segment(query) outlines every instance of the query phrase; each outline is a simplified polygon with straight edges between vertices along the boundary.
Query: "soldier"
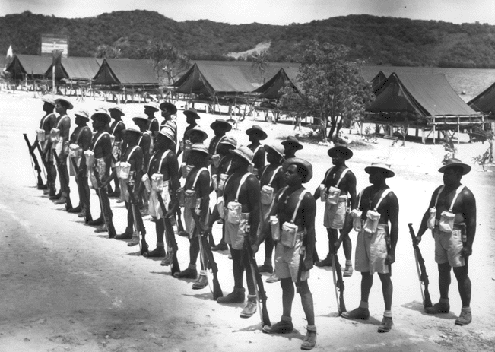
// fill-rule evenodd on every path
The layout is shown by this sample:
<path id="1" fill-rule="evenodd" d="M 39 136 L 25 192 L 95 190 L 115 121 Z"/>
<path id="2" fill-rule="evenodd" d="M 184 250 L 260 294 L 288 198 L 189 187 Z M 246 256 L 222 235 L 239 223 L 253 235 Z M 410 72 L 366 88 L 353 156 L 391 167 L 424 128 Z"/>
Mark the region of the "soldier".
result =
<path id="1" fill-rule="evenodd" d="M 80 145 L 85 145 L 87 150 L 91 142 L 92 136 L 91 129 L 87 126 L 87 122 L 89 122 L 89 118 L 86 111 L 79 111 L 75 113 L 75 119 L 76 127 L 70 137 L 70 149 L 77 153 L 82 155 L 79 157 L 70 158 L 70 168 L 79 171 L 80 160 L 84 158 L 82 152 L 84 148 Z M 87 201 L 84 200 L 86 196 L 85 193 L 87 185 L 87 177 L 86 180 L 86 185 L 82 184 L 82 176 L 78 171 L 75 178 L 78 186 L 79 203 L 77 207 L 68 209 L 68 213 L 81 213 L 85 216 L 85 209 L 82 208 Z M 88 189 L 88 198 L 89 196 L 89 187 Z"/>
<path id="2" fill-rule="evenodd" d="M 160 111 L 158 104 L 154 103 L 145 103 L 144 106 L 144 113 L 147 117 L 147 130 L 150 131 L 154 142 L 154 140 L 159 132 L 160 128 L 160 125 L 157 119 L 154 115 L 156 112 Z"/>
<path id="3" fill-rule="evenodd" d="M 261 171 L 260 183 L 261 187 L 261 208 L 260 231 L 259 244 L 265 242 L 265 260 L 263 265 L 259 266 L 259 271 L 270 273 L 270 277 L 265 282 L 272 283 L 280 281 L 273 269 L 272 262 L 272 254 L 275 245 L 270 232 L 270 225 L 269 220 L 274 198 L 285 185 L 285 179 L 282 167 L 282 163 L 284 159 L 284 154 L 282 148 L 278 146 L 270 144 L 266 144 L 264 148 L 266 150 L 268 165 L 264 167 Z"/>
<path id="4" fill-rule="evenodd" d="M 253 152 L 246 146 L 240 146 L 231 152 L 234 156 L 231 165 L 231 174 L 226 182 L 224 196 L 225 208 L 224 237 L 230 246 L 233 266 L 234 290 L 226 296 L 217 298 L 217 303 L 243 303 L 245 299 L 245 290 L 243 284 L 244 268 L 246 272 L 246 280 L 248 288 L 248 302 L 240 314 L 241 318 L 249 318 L 256 312 L 257 300 L 253 275 L 249 257 L 244 246 L 245 236 L 249 236 L 249 242 L 253 248 L 253 252 L 257 253 L 257 237 L 260 215 L 260 188 L 259 181 L 248 169 L 253 157 Z"/>
<path id="5" fill-rule="evenodd" d="M 168 102 L 164 102 L 159 105 L 160 111 L 161 109 L 161 114 L 164 119 L 160 124 L 160 128 L 166 127 L 170 127 L 173 131 L 177 132 L 177 115 L 176 117 L 177 110 L 176 106 L 173 104 Z M 175 135 L 174 143 L 177 143 L 177 135 Z"/>
<path id="6" fill-rule="evenodd" d="M 265 164 L 265 150 L 261 144 L 260 145 L 260 140 L 263 140 L 267 138 L 267 134 L 262 130 L 260 126 L 254 124 L 252 127 L 246 130 L 246 133 L 249 137 L 249 141 L 251 142 L 248 146 L 254 154 L 252 163 L 253 167 L 252 169 L 255 176 L 259 177 L 260 171 L 264 168 Z"/>
<path id="7" fill-rule="evenodd" d="M 292 136 L 288 136 L 286 140 L 281 143 L 284 147 L 284 153 L 285 159 L 292 158 L 290 157 L 295 157 L 295 153 L 298 151 L 303 149 L 303 145 L 298 141 L 296 137 Z"/>
<path id="8" fill-rule="evenodd" d="M 56 158 L 58 157 L 57 165 L 61 190 L 60 194 L 50 198 L 55 201 L 55 204 L 65 204 L 65 208 L 68 209 L 72 208 L 70 197 L 69 181 L 69 177 L 67 165 L 67 161 L 69 145 L 69 136 L 71 124 L 70 118 L 67 114 L 67 110 L 72 109 L 73 105 L 65 98 L 60 97 L 55 100 L 55 111 L 59 114 L 57 124 L 55 128 L 59 135 L 58 143 L 55 143 L 54 147 L 54 151 Z"/>
<path id="9" fill-rule="evenodd" d="M 153 152 L 153 137 L 152 132 L 148 130 L 148 119 L 144 116 L 137 116 L 132 118 L 134 122 L 138 127 L 142 133 L 142 135 L 139 141 L 139 145 L 143 152 L 144 157 L 143 166 L 143 173 L 147 170 L 151 156 Z M 146 191 L 142 186 L 136 188 L 139 188 L 137 193 L 138 197 L 138 201 L 141 213 L 144 215 L 148 215 L 148 195 Z"/>
<path id="10" fill-rule="evenodd" d="M 357 181 L 355 176 L 345 163 L 348 160 L 353 157 L 353 152 L 344 145 L 336 145 L 328 150 L 328 155 L 332 158 L 332 162 L 334 166 L 327 171 L 321 184 L 316 190 L 314 194 L 315 199 L 321 198 L 325 202 L 324 225 L 326 227 L 328 236 L 328 253 L 326 258 L 315 265 L 319 267 L 332 266 L 332 256 L 336 254 L 342 240 L 344 244 L 344 251 L 346 262 L 344 273 L 344 277 L 350 277 L 353 272 L 351 258 L 352 244 L 349 235 L 348 235 L 352 227 L 352 219 L 349 209 L 355 209 L 357 205 L 356 185 Z M 338 258 L 335 258 L 336 265 L 338 265 Z"/>
<path id="11" fill-rule="evenodd" d="M 186 270 L 174 273 L 173 276 L 179 278 L 197 278 L 197 280 L 193 285 L 192 289 L 201 289 L 207 286 L 208 282 L 206 274 L 206 269 L 201 261 L 201 272 L 199 276 L 197 272 L 196 265 L 199 253 L 200 245 L 199 233 L 201 229 L 206 227 L 206 219 L 208 211 L 210 188 L 210 175 L 207 166 L 207 158 L 208 154 L 207 147 L 203 144 L 192 144 L 188 162 L 193 166 L 186 179 L 184 190 L 184 217 L 186 225 L 186 230 L 189 235 L 190 246 L 189 251 L 189 265 Z M 201 222 L 201 227 L 196 224 L 195 219 Z"/>
<path id="12" fill-rule="evenodd" d="M 292 332 L 293 326 L 291 315 L 292 302 L 294 297 L 294 282 L 299 293 L 308 324 L 306 328 L 307 332 L 300 349 L 311 350 L 316 344 L 316 328 L 312 294 L 308 285 L 309 271 L 313 265 L 312 253 L 314 252 L 315 240 L 315 227 L 316 205 L 315 200 L 310 193 L 306 191 L 302 184 L 308 182 L 312 177 L 312 167 L 310 163 L 300 158 L 290 158 L 284 163 L 286 187 L 282 189 L 276 198 L 271 214 L 277 217 L 278 221 L 273 224 L 276 243 L 275 258 L 275 271 L 281 281 L 283 310 L 281 321 L 271 326 L 264 326 L 262 332 L 279 334 Z"/>
<path id="13" fill-rule="evenodd" d="M 165 225 L 163 221 L 163 217 L 169 218 L 175 214 L 175 209 L 178 205 L 178 201 L 176 196 L 176 192 L 179 187 L 178 163 L 174 148 L 174 131 L 168 127 L 163 127 L 156 138 L 155 153 L 151 159 L 147 174 L 153 184 L 153 178 L 160 174 L 162 178 L 163 191 L 152 188 L 150 197 L 149 208 L 149 212 L 155 222 L 157 238 L 157 248 L 152 251 L 147 253 L 146 257 L 164 257 L 166 253 L 164 246 L 164 232 L 167 231 L 167 236 L 174 236 L 172 226 L 168 226 L 165 230 Z M 157 194 L 160 191 L 167 213 L 163 214 Z M 173 250 L 170 246 L 169 252 Z"/>
<path id="14" fill-rule="evenodd" d="M 125 129 L 125 125 L 121 117 L 126 115 L 119 106 L 113 106 L 108 109 L 110 116 L 114 121 L 110 126 L 110 134 L 114 137 L 113 140 L 112 152 L 114 165 L 118 162 L 122 153 L 123 149 L 122 143 L 123 139 L 123 132 Z M 111 181 L 115 181 L 115 190 L 113 192 L 109 182 L 108 190 L 109 192 L 109 197 L 116 198 L 120 197 L 120 191 L 119 180 L 117 177 L 115 167 L 116 166 L 112 166 L 113 171 L 112 173 L 113 177 Z"/>
<path id="15" fill-rule="evenodd" d="M 51 197 L 56 196 L 55 186 L 55 182 L 57 175 L 56 166 L 55 168 L 52 146 L 53 143 L 50 134 L 52 128 L 56 127 L 57 122 L 57 118 L 54 112 L 55 106 L 55 102 L 52 96 L 46 95 L 42 97 L 43 105 L 43 110 L 45 114 L 40 123 L 40 129 L 44 131 L 46 140 L 42 146 L 43 155 L 42 156 L 46 162 L 47 184 L 47 189 L 43 192 Z"/>
<path id="16" fill-rule="evenodd" d="M 427 314 L 448 313 L 450 309 L 449 300 L 449 288 L 451 281 L 450 271 L 452 267 L 458 283 L 458 289 L 462 303 L 461 313 L 455 321 L 455 325 L 467 325 L 472 321 L 470 304 L 471 298 L 471 283 L 468 273 L 468 259 L 471 254 L 476 230 L 477 209 L 474 194 L 466 187 L 461 184 L 462 177 L 471 171 L 471 167 L 454 158 L 447 161 L 438 171 L 443 174 L 443 181 L 444 185 L 439 187 L 434 191 L 430 201 L 429 209 L 424 214 L 417 236 L 417 243 L 419 243 L 427 228 L 431 229 L 435 242 L 435 260 L 438 264 L 440 300 L 434 306 L 425 308 Z"/>
<path id="17" fill-rule="evenodd" d="M 108 113 L 105 109 L 96 109 L 91 118 L 93 121 L 93 128 L 96 133 L 93 138 L 91 149 L 94 154 L 94 165 L 87 165 L 90 169 L 90 175 L 92 175 L 92 183 L 100 199 L 100 206 L 102 214 L 100 216 L 103 221 L 103 225 L 94 232 L 109 232 L 109 238 L 115 238 L 116 235 L 113 223 L 113 215 L 106 190 L 106 184 L 109 180 L 112 158 L 112 148 L 110 134 L 105 131 L 109 128 L 110 117 Z"/>
<path id="18" fill-rule="evenodd" d="M 359 307 L 349 312 L 343 312 L 342 317 L 346 319 L 358 319 L 367 320 L 370 316 L 368 305 L 369 294 L 373 283 L 373 274 L 377 272 L 382 283 L 382 293 L 384 298 L 385 308 L 382 323 L 378 328 L 378 332 L 387 332 L 391 330 L 393 325 L 391 308 L 393 287 L 391 277 L 391 266 L 395 261 L 395 250 L 398 238 L 398 214 L 399 210 L 397 197 L 386 184 L 386 179 L 395 175 L 388 164 L 380 163 L 373 163 L 364 169 L 368 173 L 371 185 L 363 190 L 359 196 L 357 210 L 352 213 L 355 223 L 355 230 L 361 228 L 358 234 L 355 256 L 355 269 L 362 274 L 361 287 L 361 299 Z"/>
<path id="19" fill-rule="evenodd" d="M 179 146 L 179 150 L 177 156 L 178 156 L 183 152 L 187 152 L 187 151 L 190 147 L 191 143 L 188 143 L 189 139 L 189 131 L 198 125 L 196 121 L 197 120 L 201 118 L 195 109 L 191 108 L 191 109 L 186 110 L 183 112 L 186 117 L 186 122 L 188 125 L 185 130 L 182 140 Z M 185 161 L 184 155 L 182 159 L 182 160 L 183 164 Z"/>
<path id="20" fill-rule="evenodd" d="M 127 167 L 129 168 L 127 173 L 122 173 L 119 178 L 120 187 L 127 211 L 127 226 L 124 233 L 116 236 L 116 239 L 133 239 L 134 225 L 135 221 L 132 206 L 131 198 L 129 195 L 129 189 L 128 184 L 131 177 L 135 182 L 133 191 L 135 195 L 140 186 L 141 180 L 143 173 L 143 165 L 144 155 L 142 150 L 138 143 L 143 133 L 137 128 L 132 126 L 127 128 L 123 132 L 123 144 L 127 147 L 120 159 L 121 166 L 124 163 L 128 163 Z M 136 217 L 139 222 L 136 227 L 144 229 L 144 225 L 141 217 Z"/>

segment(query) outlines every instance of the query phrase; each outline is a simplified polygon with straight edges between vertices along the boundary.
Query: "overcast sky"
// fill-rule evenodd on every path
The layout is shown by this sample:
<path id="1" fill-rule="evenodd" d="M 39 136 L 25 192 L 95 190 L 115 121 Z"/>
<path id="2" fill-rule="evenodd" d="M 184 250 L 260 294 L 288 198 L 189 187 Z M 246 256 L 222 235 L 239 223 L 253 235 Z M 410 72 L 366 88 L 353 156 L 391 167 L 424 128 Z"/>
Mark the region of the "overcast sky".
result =
<path id="1" fill-rule="evenodd" d="M 389 16 L 428 20 L 439 20 L 456 23 L 472 23 L 476 22 L 495 24 L 495 0 L 137 0 L 0 0 L 0 16 L 7 14 L 20 13 L 26 10 L 39 14 L 54 15 L 60 17 L 91 17 L 102 13 L 116 11 L 126 11 L 138 9 L 156 11 L 177 21 L 205 19 L 235 24 L 255 22 L 269 24 L 279 24 L 302 23 L 350 14 L 370 14 L 380 16 Z"/>

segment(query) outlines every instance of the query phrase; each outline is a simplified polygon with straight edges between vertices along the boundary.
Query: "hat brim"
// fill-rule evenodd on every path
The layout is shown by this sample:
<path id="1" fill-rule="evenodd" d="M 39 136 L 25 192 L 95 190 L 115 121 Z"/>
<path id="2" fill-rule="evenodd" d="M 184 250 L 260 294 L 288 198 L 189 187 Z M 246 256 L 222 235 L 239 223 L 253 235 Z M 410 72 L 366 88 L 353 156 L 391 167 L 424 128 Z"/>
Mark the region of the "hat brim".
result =
<path id="1" fill-rule="evenodd" d="M 64 99 L 59 98 L 55 100 L 55 104 L 58 101 L 62 101 L 66 103 L 67 107 L 65 108 L 69 109 L 73 109 L 73 104 L 69 101 L 65 99 Z"/>
<path id="2" fill-rule="evenodd" d="M 382 171 L 386 178 L 390 178 L 395 176 L 395 173 L 391 170 L 378 166 L 368 166 L 366 167 L 365 168 L 365 172 L 369 174 L 372 169 L 378 169 Z"/>
<path id="3" fill-rule="evenodd" d="M 111 117 L 107 114 L 105 113 L 100 112 L 93 114 L 91 117 L 92 120 L 96 120 L 96 118 L 103 117 L 105 117 L 107 123 L 111 121 Z"/>
<path id="4" fill-rule="evenodd" d="M 86 121 L 90 121 L 90 118 L 87 116 L 82 115 L 78 114 L 75 114 L 76 119 L 78 117 L 85 119 Z"/>
<path id="5" fill-rule="evenodd" d="M 191 129 L 188 133 L 190 136 L 193 133 L 197 133 L 202 135 L 204 141 L 205 140 L 208 138 L 208 134 L 207 133 L 203 131 Z"/>
<path id="6" fill-rule="evenodd" d="M 297 145 L 297 150 L 301 150 L 303 149 L 303 145 L 301 143 L 294 141 L 289 141 L 285 140 L 287 141 L 283 141 L 281 144 L 285 146 L 285 145 L 290 144 Z"/>
<path id="7" fill-rule="evenodd" d="M 186 117 L 191 116 L 195 118 L 196 119 L 200 119 L 200 116 L 196 113 L 189 111 L 187 111 L 187 110 L 183 112 Z"/>
<path id="8" fill-rule="evenodd" d="M 441 173 L 443 173 L 450 167 L 461 167 L 463 171 L 462 174 L 463 176 L 467 174 L 471 171 L 471 166 L 468 165 L 464 163 L 452 163 L 450 164 L 444 165 L 441 167 L 440 167 L 438 171 Z"/>
<path id="9" fill-rule="evenodd" d="M 349 160 L 353 156 L 353 152 L 348 148 L 345 146 L 334 146 L 328 150 L 328 156 L 330 157 L 343 156 L 345 160 Z"/>
<path id="10" fill-rule="evenodd" d="M 265 144 L 265 150 L 271 150 L 273 151 L 282 157 L 284 156 L 284 155 L 283 151 L 280 151 L 275 148 L 272 146 L 268 144 Z"/>
<path id="11" fill-rule="evenodd" d="M 136 123 L 136 121 L 139 121 L 148 122 L 148 119 L 143 117 L 135 117 L 131 119 L 133 120 L 132 121 Z"/>
<path id="12" fill-rule="evenodd" d="M 145 105 L 144 108 L 149 108 L 155 111 L 156 112 L 158 112 L 160 109 L 156 107 L 148 105 Z"/>
<path id="13" fill-rule="evenodd" d="M 268 137 L 266 133 L 262 130 L 257 128 L 250 128 L 246 130 L 246 135 L 257 134 L 261 134 L 261 136 L 260 140 L 263 140 L 267 138 Z"/>
<path id="14" fill-rule="evenodd" d="M 249 163 L 253 162 L 245 155 L 241 153 L 236 149 L 232 150 L 229 152 L 240 157 L 247 161 Z"/>
<path id="15" fill-rule="evenodd" d="M 177 108 L 174 104 L 168 103 L 163 103 L 161 104 L 160 105 L 160 110 L 166 110 L 172 113 L 172 114 L 176 114 L 177 112 Z"/>
<path id="16" fill-rule="evenodd" d="M 284 173 L 285 172 L 288 166 L 293 165 L 301 166 L 306 169 L 307 173 L 306 177 L 302 180 L 302 183 L 306 183 L 310 181 L 311 180 L 313 175 L 312 171 L 312 167 L 311 164 L 303 159 L 296 157 L 295 157 L 287 159 L 284 163 L 283 166 Z"/>
<path id="17" fill-rule="evenodd" d="M 222 121 L 215 121 L 209 126 L 213 129 L 215 129 L 220 127 L 224 127 L 227 131 L 227 132 L 231 130 L 232 129 L 232 125 L 226 121 L 220 122 Z"/>
<path id="18" fill-rule="evenodd" d="M 112 108 L 107 109 L 110 111 L 113 110 L 111 111 L 116 111 L 118 112 L 120 116 L 125 116 L 125 113 L 118 109 Z"/>
<path id="19" fill-rule="evenodd" d="M 141 135 L 142 133 L 143 132 L 132 129 L 125 129 L 123 132 L 124 134 L 129 133 L 134 133 L 138 135 Z"/>

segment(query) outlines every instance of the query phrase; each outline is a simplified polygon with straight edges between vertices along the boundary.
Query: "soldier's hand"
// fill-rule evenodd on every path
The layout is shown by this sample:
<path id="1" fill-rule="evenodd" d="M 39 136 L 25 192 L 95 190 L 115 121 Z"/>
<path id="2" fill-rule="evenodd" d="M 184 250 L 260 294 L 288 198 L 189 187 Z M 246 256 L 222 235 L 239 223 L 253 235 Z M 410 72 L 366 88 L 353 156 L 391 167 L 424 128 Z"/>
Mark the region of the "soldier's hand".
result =
<path id="1" fill-rule="evenodd" d="M 414 242 L 415 240 L 415 245 L 419 245 L 421 241 L 422 237 L 421 235 L 418 235 L 416 236 Z"/>
<path id="2" fill-rule="evenodd" d="M 460 253 L 461 257 L 465 258 L 469 257 L 472 253 L 472 248 L 467 246 L 465 246 L 461 249 Z"/>
<path id="3" fill-rule="evenodd" d="M 313 259 L 311 255 L 310 256 L 306 255 L 304 261 L 303 260 L 303 265 L 301 269 L 303 271 L 308 271 L 313 268 Z"/>
<path id="4" fill-rule="evenodd" d="M 255 244 L 257 243 L 253 244 L 252 247 L 251 245 L 253 253 L 257 253 L 259 249 L 259 244 Z"/>
<path id="5" fill-rule="evenodd" d="M 342 239 L 339 239 L 335 242 L 334 247 L 335 253 L 337 253 L 337 252 L 340 247 L 342 243 Z"/>
<path id="6" fill-rule="evenodd" d="M 387 254 L 385 261 L 385 264 L 389 265 L 394 263 L 395 261 L 395 255 L 393 254 Z"/>

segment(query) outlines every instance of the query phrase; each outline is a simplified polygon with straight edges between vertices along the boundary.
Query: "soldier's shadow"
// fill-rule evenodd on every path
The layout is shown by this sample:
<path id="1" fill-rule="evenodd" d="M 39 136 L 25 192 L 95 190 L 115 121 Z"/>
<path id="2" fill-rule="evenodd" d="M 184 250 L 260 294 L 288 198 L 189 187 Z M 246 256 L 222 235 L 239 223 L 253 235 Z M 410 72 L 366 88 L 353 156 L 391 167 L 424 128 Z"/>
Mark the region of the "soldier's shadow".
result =
<path id="1" fill-rule="evenodd" d="M 406 303 L 402 305 L 402 307 L 419 312 L 423 315 L 433 316 L 439 319 L 444 319 L 448 320 L 449 319 L 454 319 L 458 316 L 451 312 L 447 313 L 432 314 L 428 314 L 424 311 L 424 307 L 422 303 L 417 301 L 413 301 L 413 302 Z"/>
<path id="2" fill-rule="evenodd" d="M 182 296 L 188 297 L 192 297 L 206 301 L 213 301 L 213 294 L 210 292 L 203 292 L 205 293 L 195 294 L 182 294 Z"/>
<path id="3" fill-rule="evenodd" d="M 273 337 L 280 337 L 285 338 L 289 340 L 296 339 L 303 340 L 305 336 L 300 331 L 296 329 L 293 329 L 292 333 L 282 334 L 269 333 L 265 335 L 269 335 Z M 232 332 L 240 331 L 244 332 L 247 331 L 251 332 L 261 330 L 259 322 L 258 324 L 252 325 Z"/>
<path id="4" fill-rule="evenodd" d="M 318 317 L 329 318 L 339 318 L 343 321 L 346 321 L 355 324 L 376 325 L 381 325 L 381 320 L 375 319 L 377 318 L 371 317 L 367 320 L 357 319 L 346 319 L 341 317 L 338 312 L 330 312 L 329 314 L 325 315 L 318 315 Z"/>

